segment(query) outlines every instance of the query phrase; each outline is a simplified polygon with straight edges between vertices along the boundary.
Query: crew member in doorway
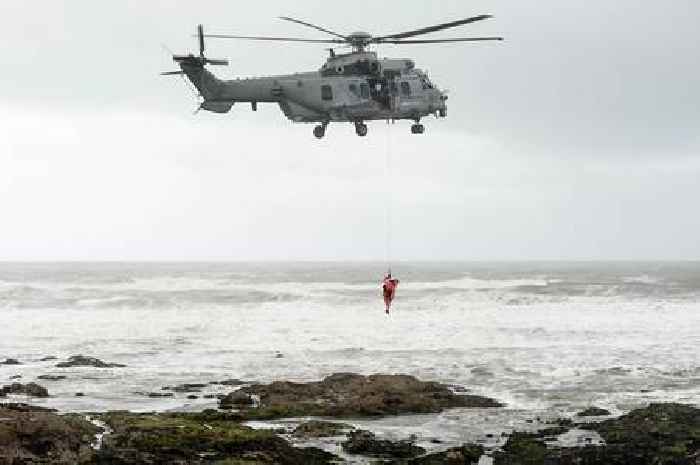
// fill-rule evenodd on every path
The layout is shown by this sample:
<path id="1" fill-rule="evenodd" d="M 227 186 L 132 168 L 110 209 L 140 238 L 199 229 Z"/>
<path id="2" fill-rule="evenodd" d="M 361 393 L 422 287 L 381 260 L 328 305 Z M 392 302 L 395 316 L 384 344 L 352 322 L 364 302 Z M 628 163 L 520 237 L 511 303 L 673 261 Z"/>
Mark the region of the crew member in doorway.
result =
<path id="1" fill-rule="evenodd" d="M 395 296 L 396 289 L 399 283 L 399 280 L 395 278 L 392 278 L 391 272 L 389 271 L 383 280 L 382 285 L 383 296 L 385 305 L 385 310 L 386 314 L 389 314 L 391 304 Z"/>

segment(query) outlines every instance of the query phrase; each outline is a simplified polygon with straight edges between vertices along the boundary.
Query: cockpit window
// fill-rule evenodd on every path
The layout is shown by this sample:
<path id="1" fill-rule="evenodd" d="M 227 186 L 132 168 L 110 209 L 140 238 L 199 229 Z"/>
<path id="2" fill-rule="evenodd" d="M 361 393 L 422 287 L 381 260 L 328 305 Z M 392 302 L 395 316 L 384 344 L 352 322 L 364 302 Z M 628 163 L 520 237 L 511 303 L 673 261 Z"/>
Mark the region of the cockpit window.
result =
<path id="1" fill-rule="evenodd" d="M 411 94 L 410 84 L 406 81 L 402 81 L 400 85 L 401 89 L 401 95 L 405 97 L 409 97 Z"/>
<path id="2" fill-rule="evenodd" d="M 325 101 L 333 100 L 333 94 L 332 89 L 330 85 L 322 85 L 321 88 L 321 94 L 322 100 L 327 100 Z"/>

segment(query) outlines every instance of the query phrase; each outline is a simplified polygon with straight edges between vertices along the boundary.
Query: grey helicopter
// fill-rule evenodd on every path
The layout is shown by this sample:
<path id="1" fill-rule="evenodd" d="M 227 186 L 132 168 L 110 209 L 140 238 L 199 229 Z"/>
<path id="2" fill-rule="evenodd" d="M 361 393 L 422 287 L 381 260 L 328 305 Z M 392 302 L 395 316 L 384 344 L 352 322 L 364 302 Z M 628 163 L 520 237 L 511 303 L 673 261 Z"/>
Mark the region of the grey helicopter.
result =
<path id="1" fill-rule="evenodd" d="M 492 15 L 481 15 L 400 33 L 374 37 L 365 31 L 343 35 L 311 23 L 288 17 L 279 18 L 329 34 L 334 38 L 322 39 L 206 34 L 201 23 L 197 29 L 199 55 L 173 55 L 171 59 L 179 65 L 180 70 L 161 73 L 165 75 L 184 75 L 194 85 L 202 99 L 199 109 L 217 113 L 228 113 L 236 102 L 250 103 L 253 111 L 257 111 L 258 103 L 277 103 L 286 117 L 295 123 L 319 123 L 312 132 L 318 140 L 324 137 L 330 122 L 349 122 L 354 124 L 357 135 L 363 137 L 369 132 L 365 121 L 378 120 L 410 120 L 414 122 L 410 129 L 413 134 L 423 134 L 425 129 L 420 119 L 432 115 L 439 119 L 447 116 L 447 95 L 432 83 L 426 72 L 418 69 L 412 59 L 378 58 L 377 53 L 369 50 L 370 46 L 384 44 L 432 44 L 458 42 L 502 41 L 503 37 L 469 37 L 438 39 L 413 39 L 413 37 L 489 19 Z M 228 60 L 205 58 L 205 38 L 325 44 L 350 47 L 350 53 L 337 53 L 331 47 L 325 64 L 317 71 L 262 77 L 227 80 L 220 79 L 206 69 L 206 65 L 229 65 Z"/>

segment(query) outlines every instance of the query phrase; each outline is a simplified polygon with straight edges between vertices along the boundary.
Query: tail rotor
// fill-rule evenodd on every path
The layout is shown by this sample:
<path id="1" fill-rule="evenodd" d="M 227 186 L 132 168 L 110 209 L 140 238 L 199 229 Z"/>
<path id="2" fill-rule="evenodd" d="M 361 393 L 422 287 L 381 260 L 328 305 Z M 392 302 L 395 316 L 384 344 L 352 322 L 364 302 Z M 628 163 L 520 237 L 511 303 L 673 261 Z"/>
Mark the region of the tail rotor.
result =
<path id="1" fill-rule="evenodd" d="M 222 59 L 210 59 L 205 56 L 205 47 L 203 26 L 200 23 L 197 28 L 197 34 L 199 46 L 199 55 L 195 56 L 194 54 L 180 55 L 172 54 L 172 60 L 181 65 L 181 67 L 185 66 L 198 68 L 202 68 L 206 65 L 228 66 L 230 61 Z M 179 71 L 172 71 L 161 73 L 163 75 L 170 75 L 183 74 L 183 70 Z"/>

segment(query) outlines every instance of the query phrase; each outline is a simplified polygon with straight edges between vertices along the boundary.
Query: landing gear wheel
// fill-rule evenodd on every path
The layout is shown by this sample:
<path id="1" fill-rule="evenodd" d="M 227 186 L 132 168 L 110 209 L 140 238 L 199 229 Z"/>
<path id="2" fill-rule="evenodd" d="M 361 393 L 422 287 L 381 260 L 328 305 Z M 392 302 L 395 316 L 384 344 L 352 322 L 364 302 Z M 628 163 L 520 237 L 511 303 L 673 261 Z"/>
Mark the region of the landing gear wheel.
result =
<path id="1" fill-rule="evenodd" d="M 317 126 L 316 126 L 313 131 L 314 136 L 319 139 L 323 138 L 325 135 L 325 126 L 321 125 Z"/>
<path id="2" fill-rule="evenodd" d="M 425 129 L 423 125 L 421 124 L 415 124 L 411 126 L 411 133 L 414 134 L 423 134 Z"/>
<path id="3" fill-rule="evenodd" d="M 356 123 L 355 128 L 357 136 L 364 137 L 367 135 L 368 131 L 368 126 L 363 123 Z"/>

